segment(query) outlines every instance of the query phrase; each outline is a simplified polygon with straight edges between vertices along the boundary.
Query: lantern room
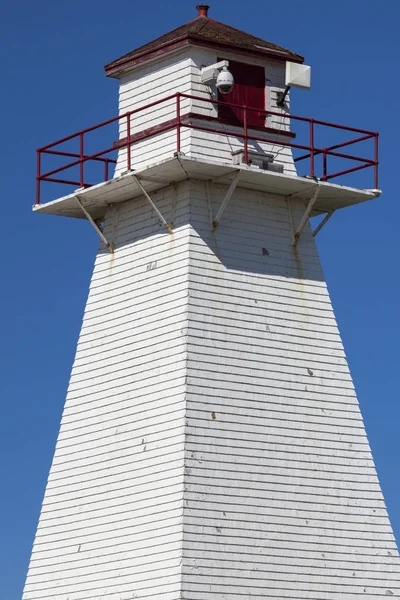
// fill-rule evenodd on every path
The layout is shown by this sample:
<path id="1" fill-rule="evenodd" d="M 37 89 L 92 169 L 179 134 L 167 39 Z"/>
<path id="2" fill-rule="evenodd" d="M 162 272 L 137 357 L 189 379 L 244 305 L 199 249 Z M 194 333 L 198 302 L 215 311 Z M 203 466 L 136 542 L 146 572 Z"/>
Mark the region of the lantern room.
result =
<path id="1" fill-rule="evenodd" d="M 236 185 L 311 202 L 306 217 L 323 213 L 329 217 L 335 210 L 379 196 L 378 181 L 378 133 L 292 114 L 290 103 L 290 86 L 309 88 L 310 71 L 299 54 L 210 18 L 208 5 L 198 5 L 196 18 L 151 42 L 134 50 L 106 65 L 106 76 L 119 79 L 119 114 L 105 121 L 38 149 L 36 211 L 81 218 L 102 219 L 110 203 L 118 203 L 190 177 L 207 180 L 218 179 L 219 183 L 230 185 L 238 175 Z M 361 185 L 350 178 L 358 171 L 364 171 Z"/>
<path id="2" fill-rule="evenodd" d="M 290 146 L 284 143 L 294 138 L 286 115 L 289 109 L 289 97 L 282 106 L 278 106 L 278 98 L 285 86 L 285 65 L 287 61 L 302 63 L 304 59 L 297 54 L 208 18 L 208 5 L 199 5 L 196 19 L 105 66 L 106 75 L 120 79 L 119 102 L 120 115 L 133 111 L 132 118 L 120 121 L 119 141 L 124 147 L 119 154 L 115 173 L 119 175 L 134 165 L 138 169 L 172 156 L 176 148 L 175 122 L 179 119 L 180 131 L 178 151 L 191 158 L 213 160 L 229 165 L 245 162 L 258 163 L 265 169 L 277 172 L 296 173 Z M 217 77 L 212 77 L 212 71 L 224 73 L 223 68 L 232 76 L 232 85 L 227 94 L 218 84 Z M 250 136 L 245 157 L 243 139 L 244 134 Z M 128 138 L 132 142 L 130 160 L 125 145 Z M 211 70 L 211 75 L 204 77 L 206 70 Z"/>

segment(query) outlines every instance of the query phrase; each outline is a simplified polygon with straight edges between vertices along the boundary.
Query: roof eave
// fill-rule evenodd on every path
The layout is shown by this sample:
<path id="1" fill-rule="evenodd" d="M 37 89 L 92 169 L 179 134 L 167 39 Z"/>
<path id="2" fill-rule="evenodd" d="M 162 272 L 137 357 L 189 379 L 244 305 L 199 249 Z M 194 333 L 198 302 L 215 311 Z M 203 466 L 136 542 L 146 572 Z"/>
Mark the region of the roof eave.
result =
<path id="1" fill-rule="evenodd" d="M 189 37 L 187 33 L 178 38 L 160 45 L 157 48 L 144 50 L 133 57 L 124 57 L 108 64 L 104 68 L 106 76 L 109 77 L 119 78 L 123 74 L 138 65 L 173 51 L 179 48 L 189 45 Z"/>
<path id="2" fill-rule="evenodd" d="M 253 49 L 245 48 L 221 41 L 209 40 L 195 34 L 185 34 L 180 37 L 172 41 L 167 42 L 154 49 L 148 49 L 132 57 L 126 57 L 110 63 L 104 67 L 106 76 L 115 78 L 119 78 L 128 71 L 141 64 L 159 57 L 189 45 L 194 45 L 227 52 L 238 55 L 267 60 L 282 62 L 289 60 L 293 62 L 303 63 L 305 59 L 301 56 L 293 53 L 270 49 L 257 48 Z"/>
<path id="3" fill-rule="evenodd" d="M 301 56 L 294 53 L 265 48 L 256 48 L 252 49 L 238 46 L 227 42 L 212 40 L 208 40 L 201 36 L 197 36 L 196 34 L 190 34 L 190 39 L 194 45 L 223 50 L 227 52 L 239 55 L 260 58 L 282 62 L 289 60 L 293 62 L 304 63 L 304 57 Z"/>

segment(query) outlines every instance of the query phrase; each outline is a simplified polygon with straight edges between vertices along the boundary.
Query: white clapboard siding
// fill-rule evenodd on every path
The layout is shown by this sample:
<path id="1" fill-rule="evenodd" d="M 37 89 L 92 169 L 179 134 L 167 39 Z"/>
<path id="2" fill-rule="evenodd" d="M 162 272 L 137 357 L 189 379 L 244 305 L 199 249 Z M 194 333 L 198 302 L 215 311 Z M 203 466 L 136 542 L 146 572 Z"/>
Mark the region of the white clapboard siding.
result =
<path id="1" fill-rule="evenodd" d="M 245 598 L 303 600 L 375 599 L 400 595 L 400 562 L 310 225 L 294 250 L 286 199 L 238 187 L 215 232 L 211 232 L 205 181 L 188 180 L 174 190 L 170 185 L 151 196 L 175 231 L 169 236 L 144 197 L 110 208 L 105 220 L 105 234 L 117 248 L 113 256 L 101 246 L 96 260 L 61 425 L 34 544 L 23 600 L 159 600 L 241 600 Z M 210 188 L 214 216 L 228 188 L 213 181 Z M 300 220 L 305 204 L 293 200 L 294 222 Z"/>
<path id="2" fill-rule="evenodd" d="M 218 160 L 228 164 L 232 164 L 232 152 L 243 148 L 243 138 L 230 136 L 223 133 L 223 130 L 243 133 L 242 129 L 230 126 L 217 126 L 222 130 L 221 134 L 192 130 L 190 156 L 194 158 Z M 285 111 L 276 105 L 277 93 L 284 90 L 285 68 L 283 64 L 266 63 L 254 59 L 251 64 L 258 64 L 265 68 L 266 87 L 266 108 L 283 115 L 267 115 L 266 126 L 282 131 L 290 131 L 289 121 L 285 115 Z M 291 148 L 279 142 L 287 141 L 287 138 L 280 138 L 278 134 L 265 134 L 261 132 L 249 129 L 249 134 L 256 137 L 258 141 L 249 141 L 249 150 L 273 155 L 275 162 L 284 165 L 284 173 L 296 173 Z M 195 66 L 192 71 L 192 94 L 210 100 L 210 95 L 207 89 L 201 82 L 201 67 L 205 64 L 213 64 L 219 57 L 211 51 L 198 49 L 192 51 L 192 58 Z M 198 100 L 192 100 L 192 112 L 214 118 L 218 116 L 218 109 L 209 102 L 202 102 Z M 247 61 L 243 57 L 227 54 L 224 58 L 243 62 Z M 194 121 L 197 125 L 215 128 L 217 124 L 208 122 Z M 266 137 L 270 142 L 262 142 Z"/>
<path id="3" fill-rule="evenodd" d="M 105 235 L 114 239 L 117 249 L 113 256 L 101 246 L 97 257 L 54 458 L 49 477 L 23 596 L 24 600 L 97 600 L 101 597 L 110 600 L 129 600 L 139 597 L 178 600 L 180 596 L 183 509 L 187 299 L 188 295 L 189 239 L 187 184 L 182 184 L 177 194 L 170 187 L 153 196 L 160 208 L 175 227 L 173 237 L 165 231 L 144 198 L 127 202 L 117 209 L 111 208 L 105 219 Z"/>
<path id="4" fill-rule="evenodd" d="M 145 131 L 176 118 L 176 102 L 174 98 L 148 108 L 146 106 L 178 92 L 191 94 L 191 59 L 188 51 L 184 50 L 173 55 L 159 59 L 156 65 L 152 64 L 143 66 L 122 78 L 120 82 L 119 95 L 119 114 L 123 115 L 131 110 L 142 109 L 131 116 L 130 121 L 132 136 Z M 132 168 L 138 170 L 148 165 L 173 156 L 176 151 L 176 129 L 134 143 L 131 151 Z M 118 160 L 114 176 L 118 175 L 127 170 L 127 152 L 125 148 L 119 151 Z M 127 118 L 119 120 L 119 139 L 125 139 L 127 134 Z M 189 132 L 182 129 L 181 134 L 182 152 L 188 152 Z M 189 112 L 190 100 L 181 99 L 181 113 Z"/>
<path id="5" fill-rule="evenodd" d="M 141 110 L 130 117 L 130 129 L 131 137 L 150 130 L 177 117 L 176 98 L 171 98 L 153 106 L 147 105 L 180 92 L 210 100 L 209 89 L 201 83 L 201 67 L 216 62 L 218 57 L 214 52 L 205 48 L 190 47 L 136 69 L 121 79 L 119 91 L 119 114 L 123 115 L 130 111 Z M 202 159 L 209 158 L 227 164 L 232 164 L 232 152 L 243 148 L 243 139 L 238 136 L 228 136 L 223 130 L 243 133 L 240 128 L 221 126 L 221 133 L 202 132 L 186 127 L 181 128 L 181 152 L 191 157 Z M 131 152 L 131 168 L 137 170 L 171 157 L 177 150 L 177 132 L 175 126 L 168 131 L 153 134 L 150 138 L 133 142 Z M 285 68 L 283 64 L 254 60 L 252 64 L 259 64 L 265 68 L 266 86 L 266 108 L 283 115 L 267 115 L 266 125 L 280 131 L 289 131 L 291 126 L 284 110 L 276 105 L 277 93 L 284 90 L 284 76 Z M 276 134 L 267 134 L 249 129 L 249 134 L 261 139 L 249 142 L 249 150 L 272 154 L 275 162 L 283 165 L 285 173 L 296 173 L 291 150 L 280 142 L 288 140 Z M 196 99 L 180 98 L 180 116 L 192 113 L 216 118 L 219 114 L 216 105 Z M 127 148 L 120 148 L 114 176 L 118 176 L 127 171 Z M 125 140 L 127 135 L 127 118 L 123 117 L 119 122 L 119 138 Z M 191 119 L 192 124 L 215 128 L 216 123 Z M 243 57 L 227 54 L 226 58 L 233 60 L 244 61 Z"/>
<path id="6" fill-rule="evenodd" d="M 400 593 L 400 563 L 331 304 L 309 225 L 294 250 L 286 200 L 238 188 L 216 231 L 211 234 L 204 182 L 192 182 L 189 278 L 190 282 L 188 339 L 183 570 L 183 599 L 190 600 L 261 598 L 320 599 L 328 600 L 360 597 L 373 599 Z M 212 184 L 212 201 L 215 215 L 226 188 Z M 294 220 L 299 220 L 304 207 L 299 201 L 294 210 Z"/>

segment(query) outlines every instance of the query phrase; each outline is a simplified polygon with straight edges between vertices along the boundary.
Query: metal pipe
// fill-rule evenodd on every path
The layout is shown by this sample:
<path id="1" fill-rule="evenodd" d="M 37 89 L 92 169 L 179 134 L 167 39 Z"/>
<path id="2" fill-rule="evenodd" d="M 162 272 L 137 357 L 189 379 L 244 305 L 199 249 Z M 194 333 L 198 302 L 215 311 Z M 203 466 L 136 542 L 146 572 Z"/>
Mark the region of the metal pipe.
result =
<path id="1" fill-rule="evenodd" d="M 363 164 L 365 165 L 361 165 L 345 170 L 335 173 L 326 177 L 326 181 L 327 181 L 333 178 L 337 177 L 354 172 L 360 170 L 371 167 L 371 165 L 369 164 Z M 377 189 L 379 188 L 374 188 Z"/>
<path id="2" fill-rule="evenodd" d="M 323 121 L 312 118 L 315 125 L 319 125 L 336 128 L 363 134 L 375 134 L 375 132 L 370 131 Z M 243 108 L 243 105 L 221 101 L 183 93 L 181 93 L 181 97 L 190 98 L 195 100 L 199 100 L 213 104 L 223 104 L 235 108 Z M 278 116 L 282 117 L 282 113 L 280 112 L 268 110 L 269 111 L 261 111 L 260 109 L 248 107 L 248 110 L 255 112 Z M 285 118 L 308 122 L 312 120 L 308 117 L 303 117 L 291 114 L 286 114 Z"/>
<path id="3" fill-rule="evenodd" d="M 74 158 L 80 158 L 80 154 L 76 153 L 59 151 L 51 150 L 41 150 L 42 154 L 45 154 L 57 156 L 62 156 Z M 116 160 L 107 158 L 108 159 L 100 158 L 92 158 L 92 160 L 102 162 L 106 162 L 106 161 L 115 163 L 116 165 L 117 161 Z M 85 159 L 89 157 L 84 156 Z"/>
<path id="4" fill-rule="evenodd" d="M 81 134 L 85 134 L 100 128 L 124 118 L 129 114 L 133 115 L 134 114 L 141 111 L 152 107 L 163 102 L 165 102 L 175 97 L 175 93 L 171 95 L 155 101 L 146 105 L 133 110 L 122 114 L 104 121 L 100 123 L 90 127 L 81 130 L 77 132 L 40 148 L 38 148 L 42 151 L 59 144 L 68 141 L 77 137 Z"/>
<path id="5" fill-rule="evenodd" d="M 247 166 L 249 164 L 248 151 L 248 138 L 247 117 L 247 108 L 248 107 L 244 106 L 243 111 L 243 117 L 244 137 L 244 162 Z"/>
<path id="6" fill-rule="evenodd" d="M 379 189 L 379 177 L 378 173 L 379 159 L 379 133 L 375 133 L 374 144 L 374 158 L 375 162 L 374 169 L 374 187 L 375 189 Z"/>
<path id="7" fill-rule="evenodd" d="M 177 152 L 180 153 L 181 151 L 181 121 L 180 100 L 180 93 L 176 93 L 176 110 L 177 118 L 176 116 L 177 122 L 176 120 L 177 132 Z"/>
<path id="8" fill-rule="evenodd" d="M 314 149 L 314 123 L 312 119 L 310 121 L 310 149 L 311 147 L 310 156 L 310 174 L 313 178 L 315 175 L 315 170 Z"/>
<path id="9" fill-rule="evenodd" d="M 84 185 L 84 165 L 83 161 L 84 157 L 84 135 L 82 132 L 80 135 L 80 143 L 79 141 L 80 147 L 80 159 L 79 163 L 80 181 L 80 186 L 83 187 Z"/>
<path id="10" fill-rule="evenodd" d="M 357 138 L 326 148 L 327 151 L 332 151 L 336 149 L 357 143 L 363 141 L 370 139 L 376 135 L 374 134 L 370 134 L 372 135 L 367 135 Z M 311 155 L 311 153 L 298 157 L 294 158 L 294 162 L 300 161 L 309 158 Z M 321 154 L 322 150 L 315 150 L 314 152 L 314 156 Z"/>
<path id="11" fill-rule="evenodd" d="M 125 117 L 129 114 L 132 115 L 152 107 L 176 97 L 176 93 L 133 110 L 104 121 L 96 125 L 87 128 L 39 148 L 42 151 L 64 142 L 71 140 L 83 133 L 84 134 L 102 127 L 117 121 Z M 340 129 L 368 135 L 376 135 L 376 133 L 366 130 L 313 119 L 314 124 Z M 210 99 L 199 96 L 191 95 L 183 93 L 179 93 L 180 97 L 207 102 L 213 104 L 224 104 L 236 108 L 243 108 L 243 106 L 238 104 L 219 101 L 215 99 Z M 282 116 L 282 112 L 272 111 L 260 111 L 260 109 L 255 109 L 247 107 L 249 111 L 261 113 L 267 115 Z M 306 122 L 310 122 L 311 118 L 297 116 L 289 113 L 285 118 Z"/>
<path id="12" fill-rule="evenodd" d="M 325 181 L 326 181 L 327 177 L 327 155 L 325 150 L 323 150 L 323 175 L 322 180 Z"/>
<path id="13" fill-rule="evenodd" d="M 48 177 L 50 178 L 42 179 L 42 181 L 44 181 L 63 184 L 69 185 L 73 185 L 79 187 L 80 187 L 80 181 L 66 180 L 55 178 Z M 85 184 L 84 188 L 87 188 L 91 187 L 96 184 Z"/>
<path id="14" fill-rule="evenodd" d="M 43 180 L 49 176 L 80 164 L 80 159 L 69 163 L 66 165 L 53 170 L 42 175 L 41 178 Z M 115 147 L 112 147 L 92 155 L 86 155 L 81 162 L 85 162 L 89 160 L 93 160 L 95 158 L 111 152 L 115 151 Z"/>
<path id="15" fill-rule="evenodd" d="M 240 108 L 243 112 L 243 131 L 224 131 L 220 128 L 205 127 L 188 122 L 186 126 L 195 130 L 242 138 L 244 146 L 244 160 L 248 164 L 249 141 L 263 141 L 277 144 L 278 131 L 274 134 L 249 135 L 249 111 L 260 114 L 282 116 L 281 112 L 269 110 L 265 111 L 234 103 L 228 103 L 218 100 L 178 92 L 157 100 L 145 105 L 61 139 L 38 149 L 38 164 L 42 153 L 77 158 L 66 165 L 54 169 L 42 175 L 40 174 L 41 164 L 37 169 L 36 202 L 40 202 L 40 181 L 49 180 L 51 176 L 75 166 L 79 164 L 79 186 L 84 187 L 84 163 L 89 160 L 104 162 L 104 176 L 108 175 L 109 163 L 117 163 L 114 159 L 101 157 L 123 147 L 127 148 L 128 156 L 127 163 L 129 171 L 131 167 L 131 153 L 132 143 L 177 127 L 176 137 L 177 151 L 181 151 L 182 111 L 181 98 L 187 98 L 209 103 L 217 106 L 221 104 L 235 108 Z M 294 115 L 287 115 L 285 118 L 309 123 L 310 140 L 308 146 L 283 140 L 279 142 L 280 146 L 306 151 L 306 153 L 295 158 L 295 162 L 310 158 L 310 175 L 315 177 L 315 157 L 322 153 L 325 164 L 323 178 L 327 180 L 365 168 L 372 166 L 374 170 L 374 187 L 378 188 L 378 133 Z M 141 135 L 135 135 L 133 141 L 131 127 L 131 115 L 150 109 L 161 104 L 172 100 L 174 97 L 176 104 L 176 118 L 171 120 L 169 124 L 147 131 Z M 111 148 L 86 156 L 84 152 L 84 135 L 100 128 L 118 121 L 126 116 L 127 122 L 127 139 L 114 144 Z M 363 136 L 322 149 L 315 147 L 315 125 L 339 129 L 345 131 L 357 132 Z M 339 152 L 337 150 L 372 138 L 374 136 L 374 156 L 373 160 Z M 360 162 L 365 164 L 329 175 L 327 169 L 327 159 L 328 155 Z M 79 137 L 79 154 L 57 150 L 52 150 L 53 147 Z"/>
<path id="16" fill-rule="evenodd" d="M 131 116 L 128 112 L 127 119 L 127 170 L 131 172 L 131 122 L 130 120 Z"/>
<path id="17" fill-rule="evenodd" d="M 40 174 L 41 168 L 41 151 L 37 149 L 37 162 L 36 183 L 36 199 L 35 203 L 36 205 L 40 204 L 40 196 L 41 176 L 41 172 Z"/>

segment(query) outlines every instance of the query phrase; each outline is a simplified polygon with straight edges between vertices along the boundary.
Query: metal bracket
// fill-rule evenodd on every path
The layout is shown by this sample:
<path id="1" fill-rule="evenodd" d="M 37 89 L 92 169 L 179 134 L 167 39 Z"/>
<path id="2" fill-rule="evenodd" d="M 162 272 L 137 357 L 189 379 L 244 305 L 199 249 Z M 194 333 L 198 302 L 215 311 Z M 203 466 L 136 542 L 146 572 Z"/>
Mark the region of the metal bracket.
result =
<path id="1" fill-rule="evenodd" d="M 112 245 L 108 242 L 103 233 L 101 229 L 84 206 L 81 201 L 77 194 L 75 196 L 77 201 L 79 205 L 86 217 L 92 225 L 105 245 L 112 254 L 114 253 L 114 249 Z"/>
<path id="2" fill-rule="evenodd" d="M 317 199 L 321 189 L 321 185 L 318 183 L 301 219 L 301 220 L 296 230 L 294 229 L 292 212 L 291 201 L 291 197 L 287 198 L 288 202 L 289 213 L 289 217 L 291 225 L 293 237 L 293 246 L 296 246 L 307 222 L 312 209 Z"/>
<path id="3" fill-rule="evenodd" d="M 326 223 L 327 223 L 332 216 L 334 214 L 335 210 L 332 210 L 328 212 L 324 218 L 315 229 L 312 233 L 313 237 L 315 237 Z"/>
<path id="4" fill-rule="evenodd" d="M 212 232 L 217 228 L 221 218 L 231 199 L 237 186 L 241 174 L 241 170 L 238 170 L 223 200 L 215 218 L 212 222 Z"/>
<path id="5" fill-rule="evenodd" d="M 159 218 L 170 234 L 173 234 L 173 230 L 152 200 L 148 193 L 143 186 L 140 181 L 135 174 L 131 173 L 131 175 L 134 180 L 138 186 L 141 190 L 143 194 L 149 202 Z"/>
<path id="6" fill-rule="evenodd" d="M 282 91 L 277 92 L 277 98 L 276 105 L 279 107 L 284 108 L 285 106 L 285 100 L 290 89 L 290 85 L 287 85 L 286 84 L 285 89 L 282 93 Z"/>

